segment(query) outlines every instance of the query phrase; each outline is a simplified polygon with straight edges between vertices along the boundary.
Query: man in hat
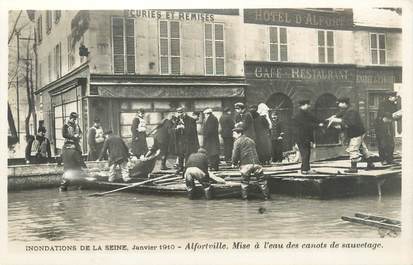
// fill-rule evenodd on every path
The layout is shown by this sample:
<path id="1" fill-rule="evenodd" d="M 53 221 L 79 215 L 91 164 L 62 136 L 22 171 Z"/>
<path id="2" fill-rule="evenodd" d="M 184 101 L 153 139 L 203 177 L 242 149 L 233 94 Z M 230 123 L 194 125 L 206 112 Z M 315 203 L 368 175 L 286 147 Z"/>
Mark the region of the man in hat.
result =
<path id="1" fill-rule="evenodd" d="M 266 179 L 263 173 L 263 170 L 260 164 L 257 153 L 255 143 L 251 138 L 247 137 L 244 133 L 245 130 L 243 126 L 235 125 L 233 132 L 233 136 L 235 140 L 233 149 L 232 158 L 233 166 L 239 165 L 242 180 L 241 181 L 241 193 L 242 199 L 248 199 L 248 189 L 251 176 L 255 176 L 257 179 L 259 187 L 265 200 L 270 199 L 269 190 Z"/>
<path id="2" fill-rule="evenodd" d="M 349 139 L 348 149 L 347 147 L 346 151 L 350 154 L 351 165 L 350 169 L 344 171 L 347 173 L 357 173 L 357 162 L 361 161 L 363 157 L 367 162 L 367 170 L 374 168 L 374 165 L 370 158 L 369 152 L 366 145 L 364 141 L 365 133 L 364 125 L 360 116 L 359 112 L 350 107 L 350 99 L 346 97 L 340 97 L 337 102 L 340 110 L 339 113 L 328 118 L 329 122 L 328 127 L 335 124 L 335 127 L 343 129 L 346 135 Z"/>
<path id="3" fill-rule="evenodd" d="M 300 100 L 298 113 L 292 118 L 292 124 L 294 128 L 294 138 L 297 145 L 299 149 L 300 154 L 302 158 L 301 171 L 302 174 L 310 174 L 315 172 L 310 170 L 310 162 L 311 148 L 314 142 L 314 131 L 317 127 L 321 127 L 324 125 L 315 116 L 311 114 L 310 109 L 310 100 Z"/>
<path id="4" fill-rule="evenodd" d="M 50 142 L 46 136 L 46 128 L 42 126 L 38 128 L 38 132 L 36 136 L 34 137 L 32 136 L 27 145 L 25 151 L 26 163 L 37 164 L 43 163 L 47 163 L 51 157 L 51 151 Z"/>
<path id="5" fill-rule="evenodd" d="M 184 161 L 188 159 L 189 155 L 196 152 L 199 147 L 199 143 L 197 129 L 196 120 L 185 113 L 183 107 L 177 108 L 177 123 L 175 128 L 176 132 L 175 131 L 176 143 L 176 150 L 178 157 L 178 167 L 177 172 L 182 172 L 184 168 Z"/>
<path id="6" fill-rule="evenodd" d="M 393 118 L 393 114 L 399 110 L 398 106 L 397 97 L 396 93 L 391 93 L 381 102 L 380 102 L 377 115 L 375 122 L 375 130 L 378 147 L 379 155 L 383 165 L 389 164 L 393 163 L 393 156 L 395 143 L 394 142 L 394 136 L 395 132 L 394 123 L 395 119 Z"/>
<path id="7" fill-rule="evenodd" d="M 64 169 L 65 173 L 68 171 L 81 171 L 81 168 L 86 166 L 82 158 L 82 152 L 80 142 L 82 132 L 77 122 L 78 116 L 77 112 L 71 112 L 69 118 L 69 119 L 62 129 L 62 135 L 65 140 L 62 149 L 62 158 L 64 165 Z M 60 188 L 61 191 L 66 191 L 69 184 L 67 180 L 63 179 Z"/>
<path id="8" fill-rule="evenodd" d="M 184 175 L 189 199 L 193 199 L 195 194 L 195 180 L 199 181 L 204 189 L 204 193 L 206 200 L 211 199 L 211 188 L 209 175 L 208 170 L 208 161 L 207 152 L 204 148 L 199 148 L 197 152 L 189 155 L 187 162 L 186 160 Z"/>
<path id="9" fill-rule="evenodd" d="M 112 131 L 110 130 L 106 132 L 107 138 L 104 142 L 104 144 L 99 157 L 99 160 L 102 160 L 105 155 L 109 152 L 109 157 L 108 161 L 109 167 L 109 175 L 108 182 L 114 182 L 116 178 L 116 167 L 119 166 L 121 171 L 122 178 L 124 182 L 128 182 L 131 180 L 127 164 L 129 156 L 129 152 L 128 148 L 125 143 L 120 136 L 114 135 Z"/>
<path id="10" fill-rule="evenodd" d="M 203 146 L 207 151 L 208 158 L 210 165 L 211 169 L 218 171 L 219 165 L 219 148 L 220 150 L 218 129 L 219 125 L 218 119 L 216 117 L 212 112 L 212 108 L 208 108 L 203 111 L 205 117 L 203 127 Z"/>
<path id="11" fill-rule="evenodd" d="M 248 112 L 244 103 L 239 102 L 235 104 L 234 103 L 234 107 L 236 112 L 235 119 L 235 123 L 239 123 L 242 122 L 242 126 L 244 127 L 244 134 L 251 139 L 255 141 L 255 131 L 253 118 L 250 112 Z"/>
<path id="12" fill-rule="evenodd" d="M 148 150 L 146 138 L 146 122 L 144 116 L 144 111 L 143 109 L 139 109 L 135 118 L 133 119 L 131 128 L 132 136 L 131 150 L 132 154 L 139 158 L 147 153 Z"/>
<path id="13" fill-rule="evenodd" d="M 99 155 L 100 154 L 105 140 L 103 128 L 102 127 L 99 118 L 95 118 L 93 126 L 88 130 L 88 143 L 89 147 L 88 160 L 91 161 L 95 161 L 98 159 Z"/>
<path id="14" fill-rule="evenodd" d="M 233 130 L 235 124 L 232 116 L 231 109 L 227 107 L 228 108 L 225 108 L 223 113 L 219 120 L 219 123 L 221 127 L 221 136 L 223 140 L 225 161 L 228 163 L 231 161 L 231 158 L 233 146 L 233 142 L 234 142 L 232 134 L 232 128 Z"/>

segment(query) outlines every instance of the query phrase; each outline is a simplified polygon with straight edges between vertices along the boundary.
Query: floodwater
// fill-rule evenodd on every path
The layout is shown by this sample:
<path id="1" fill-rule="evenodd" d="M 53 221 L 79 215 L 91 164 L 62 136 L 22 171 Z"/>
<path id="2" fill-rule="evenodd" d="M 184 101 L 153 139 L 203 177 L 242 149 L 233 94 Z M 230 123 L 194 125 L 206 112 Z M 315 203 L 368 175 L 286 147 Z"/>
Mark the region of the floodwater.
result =
<path id="1" fill-rule="evenodd" d="M 8 193 L 8 227 L 9 241 L 61 240 L 65 239 L 76 240 L 179 239 L 186 239 L 190 238 L 205 239 L 255 238 L 260 239 L 283 238 L 350 238 L 380 238 L 378 229 L 346 222 L 341 220 L 342 215 L 353 216 L 356 211 L 400 220 L 401 210 L 401 200 L 400 195 L 385 196 L 380 199 L 374 196 L 329 200 L 316 200 L 273 195 L 271 201 L 261 201 L 257 200 L 245 201 L 234 199 L 205 201 L 201 200 L 191 201 L 184 197 L 173 197 L 124 193 L 116 193 L 102 197 L 86 197 L 94 191 L 77 190 L 60 193 L 54 189 L 15 192 Z M 264 213 L 259 213 L 258 208 L 265 208 Z"/>

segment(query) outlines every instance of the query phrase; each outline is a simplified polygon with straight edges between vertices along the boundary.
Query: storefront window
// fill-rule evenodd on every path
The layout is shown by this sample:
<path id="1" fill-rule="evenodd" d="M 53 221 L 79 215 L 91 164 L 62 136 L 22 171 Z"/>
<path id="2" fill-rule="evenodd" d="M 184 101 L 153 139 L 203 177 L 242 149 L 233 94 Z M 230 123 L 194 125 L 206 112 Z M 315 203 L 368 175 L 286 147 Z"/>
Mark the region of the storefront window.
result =
<path id="1" fill-rule="evenodd" d="M 270 56 L 270 60 L 273 61 L 287 61 L 288 59 L 287 35 L 287 30 L 286 28 L 278 27 L 271 27 L 269 28 L 270 34 L 270 52 L 269 50 Z"/>
<path id="2" fill-rule="evenodd" d="M 315 104 L 315 112 L 317 119 L 324 120 L 337 113 L 338 112 L 338 108 L 336 103 L 337 99 L 334 95 L 330 94 L 322 94 L 317 100 Z M 329 128 L 323 131 L 319 130 L 315 130 L 315 140 L 317 145 L 325 145 L 338 144 L 340 143 L 339 136 L 340 132 L 336 129 L 332 128 Z"/>
<path id="3" fill-rule="evenodd" d="M 319 62 L 322 63 L 334 63 L 334 36 L 333 31 L 324 31 L 320 30 L 319 32 L 318 30 L 318 46 Z"/>
<path id="4" fill-rule="evenodd" d="M 385 34 L 371 33 L 370 35 L 371 55 L 371 60 L 372 64 L 386 64 L 386 43 Z"/>
<path id="5" fill-rule="evenodd" d="M 180 27 L 180 23 L 176 21 L 160 21 L 159 23 L 160 31 L 159 29 L 160 57 L 160 70 L 161 74 L 168 74 L 179 75 L 181 71 L 180 59 L 181 55 L 180 50 L 181 40 Z"/>
<path id="6" fill-rule="evenodd" d="M 114 74 L 122 74 L 127 73 L 131 74 L 135 73 L 135 48 L 134 19 L 130 18 L 116 17 L 112 17 L 112 26 L 113 58 Z"/>
<path id="7" fill-rule="evenodd" d="M 216 23 L 206 23 L 205 26 L 205 73 L 208 75 L 224 75 L 224 71 L 225 69 L 224 65 L 225 60 L 224 45 L 224 25 Z"/>

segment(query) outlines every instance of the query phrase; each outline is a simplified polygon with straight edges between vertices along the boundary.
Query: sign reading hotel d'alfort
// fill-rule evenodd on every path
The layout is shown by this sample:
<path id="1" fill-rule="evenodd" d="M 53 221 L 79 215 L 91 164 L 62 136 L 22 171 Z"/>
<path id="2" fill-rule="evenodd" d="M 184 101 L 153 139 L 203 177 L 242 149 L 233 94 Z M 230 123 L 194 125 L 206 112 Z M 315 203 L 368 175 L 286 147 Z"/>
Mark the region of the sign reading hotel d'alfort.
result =
<path id="1" fill-rule="evenodd" d="M 244 23 L 276 25 L 299 27 L 320 28 L 324 29 L 347 30 L 351 30 L 353 26 L 353 15 L 351 11 L 327 12 L 310 10 L 296 9 L 244 9 Z"/>
<path id="2" fill-rule="evenodd" d="M 189 21 L 210 22 L 214 22 L 214 15 L 209 13 L 189 12 L 185 10 L 126 10 L 125 12 L 127 16 L 136 18 L 157 19 L 174 20 Z"/>

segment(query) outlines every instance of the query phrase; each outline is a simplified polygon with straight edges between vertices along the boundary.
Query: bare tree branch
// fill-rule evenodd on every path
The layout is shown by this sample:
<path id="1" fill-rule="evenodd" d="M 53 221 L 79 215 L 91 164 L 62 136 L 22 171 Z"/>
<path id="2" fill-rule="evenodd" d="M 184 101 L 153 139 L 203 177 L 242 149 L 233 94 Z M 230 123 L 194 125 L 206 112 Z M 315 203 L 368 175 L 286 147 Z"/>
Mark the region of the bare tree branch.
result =
<path id="1" fill-rule="evenodd" d="M 18 15 L 18 16 L 15 21 L 13 27 L 13 28 L 8 40 L 8 43 L 9 45 L 16 31 L 17 24 L 23 11 L 21 10 Z"/>

